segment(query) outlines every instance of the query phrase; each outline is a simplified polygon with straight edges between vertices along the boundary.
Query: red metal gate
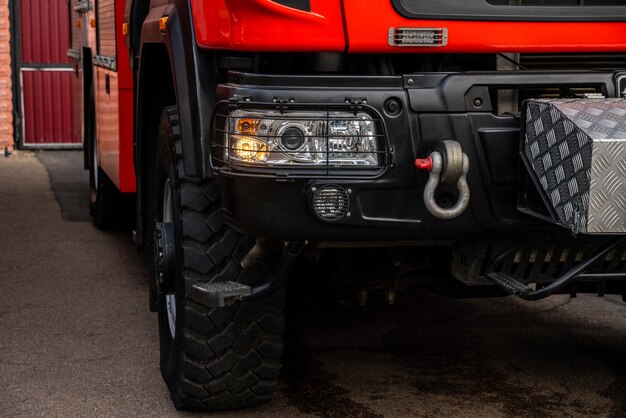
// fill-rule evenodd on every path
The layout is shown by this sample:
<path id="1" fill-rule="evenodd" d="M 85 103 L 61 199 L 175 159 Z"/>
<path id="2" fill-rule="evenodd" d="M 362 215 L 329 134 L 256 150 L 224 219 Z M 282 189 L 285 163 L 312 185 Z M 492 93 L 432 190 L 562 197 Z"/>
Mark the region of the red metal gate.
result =
<path id="1" fill-rule="evenodd" d="M 70 17 L 67 0 L 19 0 L 20 26 L 19 73 L 21 93 L 22 145 L 27 148 L 50 147 L 73 147 L 81 145 L 81 139 L 73 125 L 73 104 L 72 85 L 73 69 L 66 55 L 70 45 L 69 22 Z"/>

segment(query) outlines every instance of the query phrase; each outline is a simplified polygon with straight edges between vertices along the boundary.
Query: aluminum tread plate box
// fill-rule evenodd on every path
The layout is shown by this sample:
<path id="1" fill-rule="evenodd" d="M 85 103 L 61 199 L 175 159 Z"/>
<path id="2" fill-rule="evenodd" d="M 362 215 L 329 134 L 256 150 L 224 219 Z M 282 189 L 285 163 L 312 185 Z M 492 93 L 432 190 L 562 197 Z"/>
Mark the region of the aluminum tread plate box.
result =
<path id="1" fill-rule="evenodd" d="M 528 100 L 525 105 L 525 124 L 523 152 L 538 182 L 545 199 L 552 207 L 559 223 L 577 232 L 592 234 L 626 234 L 626 99 L 554 99 L 549 100 Z"/>

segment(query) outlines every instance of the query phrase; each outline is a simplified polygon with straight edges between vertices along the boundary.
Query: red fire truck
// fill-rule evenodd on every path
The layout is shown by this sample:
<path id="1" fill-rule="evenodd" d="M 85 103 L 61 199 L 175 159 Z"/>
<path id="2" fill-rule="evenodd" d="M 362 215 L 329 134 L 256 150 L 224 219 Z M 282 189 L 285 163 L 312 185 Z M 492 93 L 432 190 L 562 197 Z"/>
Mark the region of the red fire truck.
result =
<path id="1" fill-rule="evenodd" d="M 557 293 L 588 292 L 626 294 L 626 42 L 626 1 L 620 0 L 135 0 L 72 0 L 72 48 L 68 53 L 75 61 L 76 123 L 80 124 L 91 183 L 90 211 L 98 228 L 112 227 L 134 217 L 137 246 L 151 253 L 150 309 L 158 311 L 162 374 L 177 408 L 207 410 L 249 407 L 270 399 L 277 386 L 282 348 L 284 286 L 297 259 L 327 257 L 360 289 L 361 303 L 373 275 L 392 303 L 400 282 L 417 277 L 428 266 L 442 269 L 470 294 L 510 294 L 531 301 Z"/>

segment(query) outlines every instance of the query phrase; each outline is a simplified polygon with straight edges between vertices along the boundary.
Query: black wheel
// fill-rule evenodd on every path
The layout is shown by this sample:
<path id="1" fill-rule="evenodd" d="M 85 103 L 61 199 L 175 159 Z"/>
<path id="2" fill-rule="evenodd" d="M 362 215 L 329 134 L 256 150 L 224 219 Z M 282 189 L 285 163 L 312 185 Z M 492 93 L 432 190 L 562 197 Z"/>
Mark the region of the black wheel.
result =
<path id="1" fill-rule="evenodd" d="M 254 238 L 239 234 L 224 223 L 220 202 L 220 194 L 217 185 L 210 180 L 201 180 L 185 177 L 182 165 L 182 148 L 176 107 L 168 107 L 163 112 L 159 132 L 154 184 L 152 217 L 155 235 L 152 241 L 154 264 L 152 278 L 156 290 L 159 324 L 161 373 L 168 387 L 175 406 L 180 409 L 201 410 L 225 410 L 255 406 L 270 399 L 277 386 L 282 350 L 282 335 L 284 328 L 282 292 L 264 299 L 240 303 L 226 308 L 209 308 L 196 301 L 190 291 L 194 283 L 205 281 L 235 281 L 251 285 L 264 280 L 275 267 L 276 256 L 245 271 L 239 263 L 254 244 Z"/>
<path id="2" fill-rule="evenodd" d="M 124 227 L 128 227 L 132 225 L 133 206 L 133 196 L 121 193 L 99 165 L 97 137 L 95 118 L 95 108 L 93 104 L 93 91 L 91 95 L 89 110 L 89 122 L 86 127 L 89 131 L 89 136 L 88 149 L 90 194 L 89 197 L 89 211 L 94 223 L 98 228 L 105 229 L 110 229 Z"/>

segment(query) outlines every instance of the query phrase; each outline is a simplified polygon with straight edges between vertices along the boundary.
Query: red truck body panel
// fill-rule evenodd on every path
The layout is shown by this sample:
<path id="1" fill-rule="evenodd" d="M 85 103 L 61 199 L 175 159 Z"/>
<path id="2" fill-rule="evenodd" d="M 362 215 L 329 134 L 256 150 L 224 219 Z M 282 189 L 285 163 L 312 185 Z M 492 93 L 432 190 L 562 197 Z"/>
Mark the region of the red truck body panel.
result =
<path id="1" fill-rule="evenodd" d="M 343 0 L 343 10 L 339 1 L 327 0 L 311 0 L 311 12 L 301 11 L 266 0 L 219 0 L 215 2 L 191 0 L 197 41 L 200 46 L 206 48 L 248 51 L 345 51 L 357 53 L 414 53 L 418 52 L 461 53 L 526 52 L 607 52 L 626 50 L 626 22 L 513 22 L 450 20 L 418 20 L 405 18 L 398 14 L 389 0 L 368 1 L 366 6 L 362 0 Z M 448 28 L 449 40 L 447 46 L 436 48 L 412 47 L 400 48 L 389 46 L 387 37 L 390 27 L 431 28 Z"/>
<path id="2" fill-rule="evenodd" d="M 219 0 L 212 2 L 201 0 L 191 0 L 196 38 L 199 45 L 206 48 L 248 51 L 345 51 L 344 27 L 340 2 L 327 0 L 311 0 L 311 13 L 295 9 L 267 0 Z"/>
<path id="3" fill-rule="evenodd" d="M 113 55 L 117 63 L 117 70 L 94 66 L 94 76 L 96 116 L 96 127 L 99 155 L 99 164 L 120 191 L 127 193 L 136 192 L 136 187 L 133 156 L 133 79 L 129 59 L 129 53 L 122 30 L 124 19 L 124 1 L 99 0 L 98 5 L 100 12 L 96 25 L 100 28 L 99 51 L 93 51 L 94 54 L 109 56 Z"/>
<path id="4" fill-rule="evenodd" d="M 389 0 L 377 0 L 375 7 L 372 2 L 368 2 L 368 7 L 363 7 L 363 2 L 359 0 L 343 0 L 345 13 L 350 52 L 386 53 L 394 52 L 411 53 L 421 52 L 463 53 L 544 52 L 609 52 L 626 50 L 626 22 L 515 22 L 448 20 L 419 20 L 404 18 L 397 13 Z M 447 46 L 435 48 L 413 47 L 397 47 L 389 46 L 387 36 L 390 27 L 431 28 L 447 28 L 449 36 Z"/>

